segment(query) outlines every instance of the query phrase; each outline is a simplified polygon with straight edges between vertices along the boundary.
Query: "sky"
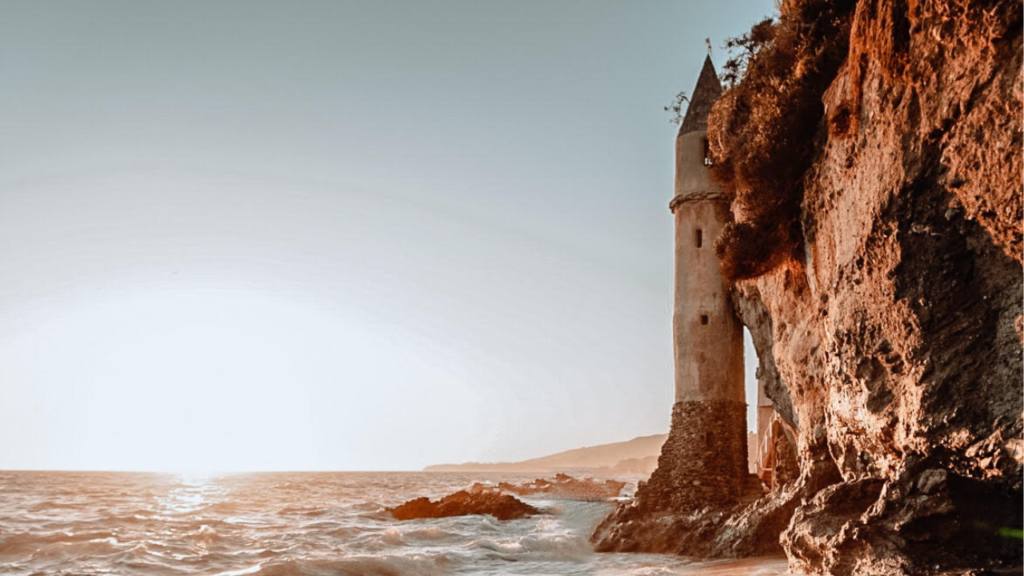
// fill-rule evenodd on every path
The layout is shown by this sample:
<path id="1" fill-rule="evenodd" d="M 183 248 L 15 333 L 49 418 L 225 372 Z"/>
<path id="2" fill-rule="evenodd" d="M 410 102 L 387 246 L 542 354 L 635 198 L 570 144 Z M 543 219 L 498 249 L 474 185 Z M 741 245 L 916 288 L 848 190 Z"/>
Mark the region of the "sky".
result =
<path id="1" fill-rule="evenodd" d="M 638 0 L 294 2 L 0 1 L 0 413 L 0 469 L 205 470 L 396 470 L 444 462 L 512 460 L 668 431 L 673 392 L 671 331 L 673 142 L 676 129 L 663 109 L 680 90 L 692 91 L 710 39 L 716 64 L 724 63 L 723 42 L 773 12 L 773 0 L 704 2 Z M 747 388 L 752 391 L 756 361 L 747 341 Z"/>

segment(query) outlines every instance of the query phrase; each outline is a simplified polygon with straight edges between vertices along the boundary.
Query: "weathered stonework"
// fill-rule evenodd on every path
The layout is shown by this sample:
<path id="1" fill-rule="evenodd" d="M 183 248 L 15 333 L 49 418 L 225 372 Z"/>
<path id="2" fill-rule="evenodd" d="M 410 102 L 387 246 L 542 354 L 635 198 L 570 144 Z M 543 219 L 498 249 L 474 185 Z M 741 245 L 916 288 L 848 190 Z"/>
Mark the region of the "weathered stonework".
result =
<path id="1" fill-rule="evenodd" d="M 748 485 L 747 441 L 745 429 L 746 407 L 744 403 L 718 400 L 679 402 L 673 408 L 671 432 L 662 449 L 657 468 L 648 483 L 637 491 L 636 499 L 642 510 L 677 512 L 712 506 L 721 506 L 737 503 Z"/>

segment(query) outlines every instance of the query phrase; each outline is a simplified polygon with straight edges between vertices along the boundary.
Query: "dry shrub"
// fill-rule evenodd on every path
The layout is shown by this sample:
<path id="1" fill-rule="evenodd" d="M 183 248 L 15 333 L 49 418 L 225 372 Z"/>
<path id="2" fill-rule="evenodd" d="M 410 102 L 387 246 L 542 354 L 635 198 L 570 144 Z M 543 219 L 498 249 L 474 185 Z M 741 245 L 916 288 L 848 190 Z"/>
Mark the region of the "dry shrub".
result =
<path id="1" fill-rule="evenodd" d="M 709 137 L 715 161 L 712 172 L 721 185 L 732 194 L 737 221 L 727 225 L 715 246 L 725 275 L 733 280 L 763 275 L 788 258 L 799 255 L 802 244 L 800 217 L 804 178 L 815 155 L 817 134 L 824 112 L 822 97 L 848 53 L 849 31 L 856 0 L 788 0 L 781 5 L 779 17 L 759 22 L 748 33 L 727 42 L 735 55 L 725 64 L 723 77 L 728 87 L 713 108 L 709 122 Z"/>

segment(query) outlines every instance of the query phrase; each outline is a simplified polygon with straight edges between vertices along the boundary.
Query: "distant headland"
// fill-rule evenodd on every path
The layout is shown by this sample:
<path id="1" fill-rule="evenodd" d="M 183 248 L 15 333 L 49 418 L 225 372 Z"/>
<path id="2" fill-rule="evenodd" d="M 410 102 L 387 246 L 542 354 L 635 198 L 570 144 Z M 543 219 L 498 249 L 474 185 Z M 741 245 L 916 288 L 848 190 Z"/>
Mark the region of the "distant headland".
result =
<path id="1" fill-rule="evenodd" d="M 488 463 L 472 462 L 457 464 L 442 464 L 427 466 L 423 471 L 432 472 L 532 472 L 547 473 L 563 471 L 583 471 L 604 474 L 637 474 L 649 476 L 657 466 L 659 453 L 668 435 L 664 434 L 637 437 L 626 441 L 579 448 L 521 461 Z M 756 433 L 748 433 L 748 450 L 756 450 Z"/>

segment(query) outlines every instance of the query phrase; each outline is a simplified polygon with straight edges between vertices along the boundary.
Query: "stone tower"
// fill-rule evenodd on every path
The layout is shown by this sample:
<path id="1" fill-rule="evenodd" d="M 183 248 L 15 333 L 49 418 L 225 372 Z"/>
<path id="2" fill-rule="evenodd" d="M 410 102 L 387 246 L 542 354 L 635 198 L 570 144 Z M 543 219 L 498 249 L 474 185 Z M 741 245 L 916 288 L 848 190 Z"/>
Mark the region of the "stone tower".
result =
<path id="1" fill-rule="evenodd" d="M 714 245 L 729 215 L 729 203 L 710 175 L 711 161 L 706 133 L 708 115 L 722 88 L 709 56 L 705 61 L 676 140 L 675 194 L 669 206 L 675 218 L 675 297 L 673 323 L 675 367 L 675 404 L 673 408 L 672 429 L 659 461 L 659 475 L 686 494 L 671 506 L 676 509 L 735 502 L 749 485 L 747 453 L 742 327 L 730 304 L 728 286 L 720 273 Z"/>

